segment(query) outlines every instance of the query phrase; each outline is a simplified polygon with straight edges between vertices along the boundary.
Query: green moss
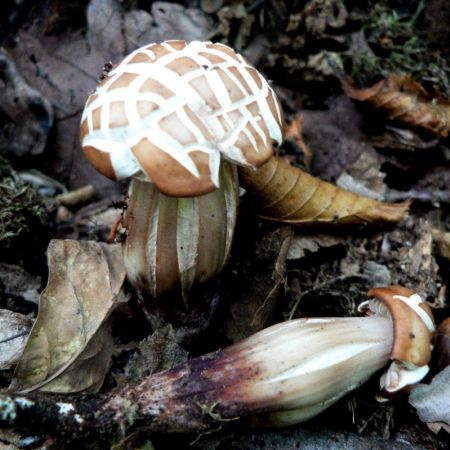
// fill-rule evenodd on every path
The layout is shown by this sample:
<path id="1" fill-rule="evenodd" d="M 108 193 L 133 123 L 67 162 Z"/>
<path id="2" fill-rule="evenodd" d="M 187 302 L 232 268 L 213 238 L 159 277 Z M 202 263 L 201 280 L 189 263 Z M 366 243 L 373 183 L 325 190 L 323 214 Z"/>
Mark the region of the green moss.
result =
<path id="1" fill-rule="evenodd" d="M 354 10 L 351 14 L 351 19 L 360 22 L 363 35 L 363 45 L 353 45 L 347 57 L 351 66 L 351 75 L 360 86 L 368 85 L 380 78 L 384 78 L 393 73 L 409 75 L 418 81 L 450 97 L 450 68 L 448 59 L 443 56 L 438 49 L 432 48 L 417 25 L 418 18 L 422 12 L 424 4 L 423 0 L 417 3 L 415 9 L 400 13 L 388 5 L 387 1 L 375 2 L 369 10 Z"/>
<path id="2" fill-rule="evenodd" d="M 47 214 L 44 206 L 40 198 L 33 188 L 19 178 L 6 160 L 0 156 L 0 249 L 9 249 L 12 245 L 14 241 L 24 237 L 33 231 L 34 227 L 40 228 L 44 225 Z"/>

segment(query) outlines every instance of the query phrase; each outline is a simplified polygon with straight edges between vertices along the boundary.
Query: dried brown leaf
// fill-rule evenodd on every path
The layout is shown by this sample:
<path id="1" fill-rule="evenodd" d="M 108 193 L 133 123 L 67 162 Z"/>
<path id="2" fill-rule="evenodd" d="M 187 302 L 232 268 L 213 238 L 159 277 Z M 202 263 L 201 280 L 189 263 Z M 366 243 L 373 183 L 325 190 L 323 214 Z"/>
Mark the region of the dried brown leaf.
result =
<path id="1" fill-rule="evenodd" d="M 118 304 L 126 300 L 122 287 L 125 279 L 125 273 L 120 245 L 109 245 L 88 241 L 54 240 L 49 244 L 48 255 L 49 277 L 47 286 L 40 297 L 39 312 L 21 359 L 16 368 L 10 390 L 27 392 L 39 389 L 54 392 L 69 392 L 92 391 L 100 387 L 109 364 L 112 348 L 112 342 L 107 319 Z"/>
<path id="2" fill-rule="evenodd" d="M 18 361 L 21 355 L 27 339 L 32 323 L 32 321 L 24 315 L 7 310 L 0 309 L 0 369 L 8 369 Z"/>
<path id="3" fill-rule="evenodd" d="M 114 344 L 114 340 L 111 331 L 109 322 L 103 324 L 99 328 L 97 332 L 88 342 L 85 348 L 68 367 L 51 381 L 43 385 L 39 390 L 44 392 L 59 393 L 77 393 L 81 392 L 85 393 L 96 392 L 101 388 L 106 372 L 109 368 Z"/>
<path id="4" fill-rule="evenodd" d="M 256 171 L 246 168 L 240 168 L 239 174 L 242 186 L 253 193 L 258 200 L 260 207 L 259 214 L 264 219 L 289 223 L 295 225 L 309 225 L 323 223 L 343 224 L 384 223 L 396 223 L 404 219 L 408 210 L 409 202 L 394 204 L 385 203 L 355 194 L 312 176 L 298 168 L 291 166 L 281 159 L 274 157 Z"/>
<path id="5" fill-rule="evenodd" d="M 343 88 L 347 95 L 352 98 L 361 101 L 366 102 L 375 108 L 383 110 L 387 115 L 389 119 L 404 123 L 409 126 L 421 128 L 439 136 L 446 137 L 450 130 L 450 103 L 444 99 L 434 98 L 426 92 L 422 85 L 407 76 L 397 75 L 391 75 L 391 76 L 366 89 L 358 89 L 353 86 L 352 82 L 347 79 L 341 79 Z"/>
<path id="6" fill-rule="evenodd" d="M 448 367 L 435 376 L 429 385 L 420 384 L 411 393 L 409 399 L 410 404 L 417 409 L 420 419 L 427 424 L 433 432 L 438 433 L 442 428 L 450 434 L 450 365 Z"/>

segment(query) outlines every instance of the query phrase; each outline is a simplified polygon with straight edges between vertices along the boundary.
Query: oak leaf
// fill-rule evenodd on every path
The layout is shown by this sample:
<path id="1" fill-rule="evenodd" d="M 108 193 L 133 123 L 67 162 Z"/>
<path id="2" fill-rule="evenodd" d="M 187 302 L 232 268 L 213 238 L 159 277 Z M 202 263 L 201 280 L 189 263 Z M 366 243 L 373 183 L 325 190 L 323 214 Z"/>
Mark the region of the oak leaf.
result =
<path id="1" fill-rule="evenodd" d="M 296 167 L 290 165 L 281 158 L 273 157 L 264 165 L 255 171 L 244 167 L 239 168 L 240 181 L 242 186 L 253 194 L 259 203 L 259 214 L 263 219 L 288 223 L 295 225 L 304 225 L 333 223 L 337 224 L 396 223 L 405 218 L 409 206 L 409 202 L 390 204 L 382 202 L 347 191 L 313 176 Z"/>

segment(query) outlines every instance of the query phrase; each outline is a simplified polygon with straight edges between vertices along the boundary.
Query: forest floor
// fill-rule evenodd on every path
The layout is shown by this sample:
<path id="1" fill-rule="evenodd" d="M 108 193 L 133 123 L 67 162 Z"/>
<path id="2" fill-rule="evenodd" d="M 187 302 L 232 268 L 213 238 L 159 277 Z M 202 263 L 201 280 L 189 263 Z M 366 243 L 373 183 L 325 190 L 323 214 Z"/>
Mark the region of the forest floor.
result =
<path id="1" fill-rule="evenodd" d="M 111 389 L 240 340 L 272 324 L 297 317 L 351 317 L 372 286 L 399 284 L 417 290 L 432 306 L 437 324 L 450 315 L 450 294 L 447 288 L 450 272 L 450 142 L 445 132 L 433 132 L 417 123 L 406 123 L 347 95 L 341 86 L 344 75 L 361 90 L 395 74 L 420 82 L 416 95 L 432 104 L 447 104 L 447 133 L 450 128 L 450 64 L 448 57 L 450 46 L 450 8 L 446 0 L 384 0 L 380 1 L 302 0 L 197 0 L 176 2 L 126 0 L 12 1 L 4 2 L 0 26 L 0 276 L 0 388 L 8 387 L 38 310 L 39 294 L 46 285 L 48 274 L 46 251 L 51 239 L 107 241 L 111 227 L 120 213 L 127 182 L 113 183 L 95 171 L 84 158 L 79 141 L 80 118 L 88 93 L 95 88 L 105 63 L 119 61 L 132 50 L 144 44 L 171 39 L 219 41 L 233 47 L 269 78 L 282 103 L 288 123 L 301 120 L 305 145 L 291 139 L 282 144 L 279 154 L 316 176 L 363 195 L 390 202 L 411 201 L 409 216 L 396 226 L 329 226 L 300 228 L 261 220 L 250 196 L 242 196 L 231 257 L 222 274 L 200 293 L 191 312 L 170 313 L 168 321 L 149 319 L 132 297 L 110 324 L 107 347 L 96 350 L 105 362 L 88 387 L 71 375 L 72 392 L 107 396 Z M 439 431 L 423 422 L 406 395 L 386 404 L 376 402 L 377 376 L 307 423 L 280 430 L 251 429 L 231 423 L 211 433 L 196 435 L 152 435 L 136 432 L 110 448 L 166 449 L 170 445 L 195 449 L 412 449 L 444 449 L 449 436 L 444 427 Z M 60 437 L 17 428 L 0 430 L 0 449 L 64 448 Z M 439 371 L 435 355 L 425 384 Z M 442 421 L 450 431 L 449 409 L 441 411 Z M 94 441 L 84 448 L 104 448 Z"/>

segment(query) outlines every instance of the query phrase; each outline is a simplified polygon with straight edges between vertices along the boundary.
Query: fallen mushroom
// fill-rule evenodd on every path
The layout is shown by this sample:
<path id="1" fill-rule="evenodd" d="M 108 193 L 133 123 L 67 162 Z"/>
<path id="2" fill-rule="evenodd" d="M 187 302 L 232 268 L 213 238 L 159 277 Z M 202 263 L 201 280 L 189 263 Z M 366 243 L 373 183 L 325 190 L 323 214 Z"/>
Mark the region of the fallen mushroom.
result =
<path id="1" fill-rule="evenodd" d="M 347 393 L 363 383 L 392 359 L 392 364 L 381 380 L 382 394 L 392 395 L 419 381 L 428 371 L 427 364 L 430 358 L 433 321 L 431 310 L 418 294 L 399 285 L 369 290 L 369 297 L 375 297 L 361 305 L 370 317 L 299 319 L 274 325 L 222 351 L 193 360 L 174 369 L 157 374 L 130 388 L 119 390 L 104 407 L 116 410 L 116 420 L 125 420 L 121 405 L 132 404 L 136 406 L 138 415 L 152 420 L 152 428 L 159 431 L 185 431 L 204 428 L 214 423 L 247 416 L 252 423 L 259 425 L 283 426 L 302 422 L 318 414 Z"/>
<path id="2" fill-rule="evenodd" d="M 282 111 L 274 92 L 260 73 L 230 48 L 220 43 L 202 42 L 167 41 L 138 48 L 104 76 L 97 88 L 88 98 L 82 117 L 80 137 L 84 153 L 97 170 L 114 180 L 133 176 L 129 190 L 129 201 L 124 220 L 127 236 L 124 246 L 124 255 L 128 278 L 132 285 L 154 298 L 179 290 L 185 300 L 193 282 L 201 282 L 220 272 L 227 258 L 235 225 L 238 196 L 238 185 L 235 164 L 257 168 L 271 157 L 273 141 L 281 143 L 284 123 Z"/>
<path id="3" fill-rule="evenodd" d="M 425 373 L 430 353 L 433 320 L 430 310 L 417 294 L 399 286 L 371 289 L 368 295 L 376 297 L 362 304 L 362 309 L 369 313 L 369 317 L 299 319 L 277 324 L 225 349 L 190 361 L 172 369 L 149 376 L 139 383 L 128 385 L 111 392 L 106 400 L 95 403 L 95 407 L 70 405 L 70 413 L 49 422 L 63 425 L 66 431 L 74 428 L 79 434 L 88 433 L 91 426 L 124 431 L 135 425 L 152 432 L 191 432 L 215 427 L 231 420 L 244 419 L 254 425 L 284 426 L 302 422 L 318 414 L 353 389 L 365 382 L 377 371 L 393 361 L 382 381 L 383 392 L 394 393 L 405 387 L 405 382 L 417 382 Z M 8 398 L 0 396 L 0 404 L 8 409 L 9 424 L 17 424 L 16 417 L 29 417 L 33 410 L 38 413 L 43 406 L 29 398 Z M 395 384 L 395 369 L 401 366 L 402 371 Z M 87 412 L 96 416 L 94 421 Z"/>

